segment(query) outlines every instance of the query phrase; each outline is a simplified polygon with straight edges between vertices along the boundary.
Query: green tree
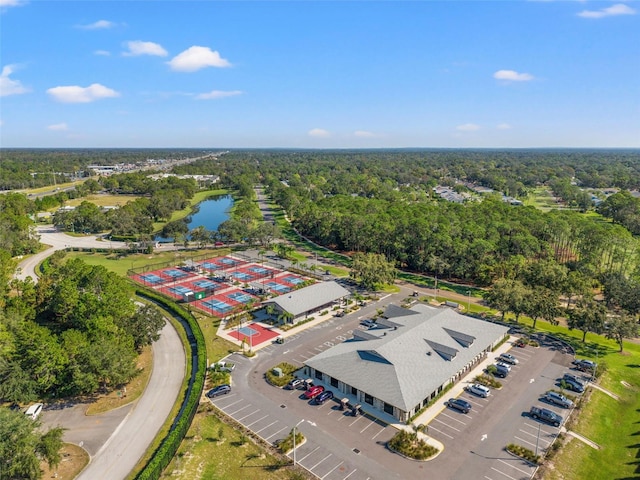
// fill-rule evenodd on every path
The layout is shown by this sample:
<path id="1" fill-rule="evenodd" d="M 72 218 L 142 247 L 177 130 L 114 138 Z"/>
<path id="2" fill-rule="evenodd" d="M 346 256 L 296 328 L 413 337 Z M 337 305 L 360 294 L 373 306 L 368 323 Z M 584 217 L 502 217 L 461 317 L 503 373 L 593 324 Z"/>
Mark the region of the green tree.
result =
<path id="1" fill-rule="evenodd" d="M 5 408 L 0 408 L 0 460 L 0 479 L 11 479 L 37 480 L 41 478 L 40 459 L 44 459 L 52 468 L 60 463 L 60 450 L 63 444 L 62 439 L 63 429 L 58 427 L 49 430 L 43 433 L 40 431 L 41 425 L 39 420 L 33 420 L 20 412 L 15 412 Z"/>
<path id="2" fill-rule="evenodd" d="M 387 260 L 384 255 L 371 253 L 355 253 L 352 258 L 352 263 L 350 275 L 366 289 L 375 289 L 377 285 L 386 284 L 391 284 L 395 280 L 397 272 L 393 263 Z"/>
<path id="3" fill-rule="evenodd" d="M 533 319 L 533 328 L 536 329 L 536 323 L 538 318 L 541 318 L 550 323 L 555 325 L 559 324 L 557 318 L 560 314 L 560 309 L 558 306 L 558 294 L 550 289 L 543 287 L 537 287 L 530 291 L 527 303 L 528 309 L 526 313 Z"/>
<path id="4" fill-rule="evenodd" d="M 160 338 L 160 331 L 165 325 L 165 319 L 160 311 L 154 305 L 147 305 L 140 307 L 131 317 L 125 317 L 119 325 L 133 337 L 135 349 L 139 350 L 143 347 L 151 344 Z"/>
<path id="5" fill-rule="evenodd" d="M 577 329 L 583 332 L 583 336 L 582 341 L 585 342 L 587 333 L 601 333 L 605 323 L 607 310 L 603 304 L 590 298 L 584 298 L 579 300 L 575 308 L 569 312 L 568 321 L 568 325 L 570 329 Z"/>
<path id="6" fill-rule="evenodd" d="M 623 343 L 625 339 L 634 338 L 638 336 L 638 323 L 631 317 L 623 313 L 622 315 L 616 316 L 609 319 L 606 324 L 605 333 L 606 338 L 615 340 L 618 344 L 621 352 L 623 351 Z"/>

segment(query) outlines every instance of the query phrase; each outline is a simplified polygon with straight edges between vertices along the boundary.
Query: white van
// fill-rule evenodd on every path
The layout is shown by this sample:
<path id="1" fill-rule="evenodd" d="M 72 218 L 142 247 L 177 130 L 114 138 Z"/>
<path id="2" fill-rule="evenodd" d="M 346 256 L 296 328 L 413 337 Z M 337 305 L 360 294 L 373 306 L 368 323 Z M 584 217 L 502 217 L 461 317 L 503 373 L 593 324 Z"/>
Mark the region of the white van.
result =
<path id="1" fill-rule="evenodd" d="M 43 408 L 43 404 L 41 403 L 37 403 L 28 407 L 24 414 L 34 420 L 39 416 Z"/>
<path id="2" fill-rule="evenodd" d="M 483 398 L 487 398 L 489 396 L 490 392 L 489 388 L 483 385 L 479 384 L 473 384 L 467 387 L 467 391 Z"/>

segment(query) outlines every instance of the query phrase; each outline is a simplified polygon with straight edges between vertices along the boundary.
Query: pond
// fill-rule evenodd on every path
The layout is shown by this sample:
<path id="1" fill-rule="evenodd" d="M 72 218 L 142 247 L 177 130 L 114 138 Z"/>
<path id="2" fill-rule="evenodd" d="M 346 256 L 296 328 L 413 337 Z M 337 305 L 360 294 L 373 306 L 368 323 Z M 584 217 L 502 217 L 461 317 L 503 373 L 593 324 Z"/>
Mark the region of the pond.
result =
<path id="1" fill-rule="evenodd" d="M 202 226 L 208 231 L 216 231 L 221 223 L 229 219 L 229 210 L 233 204 L 233 198 L 229 195 L 222 195 L 220 196 L 211 197 L 197 205 L 193 214 L 186 218 L 188 229 L 192 230 L 197 227 Z M 156 235 L 155 240 L 161 242 L 173 242 L 173 238 L 166 238 Z"/>

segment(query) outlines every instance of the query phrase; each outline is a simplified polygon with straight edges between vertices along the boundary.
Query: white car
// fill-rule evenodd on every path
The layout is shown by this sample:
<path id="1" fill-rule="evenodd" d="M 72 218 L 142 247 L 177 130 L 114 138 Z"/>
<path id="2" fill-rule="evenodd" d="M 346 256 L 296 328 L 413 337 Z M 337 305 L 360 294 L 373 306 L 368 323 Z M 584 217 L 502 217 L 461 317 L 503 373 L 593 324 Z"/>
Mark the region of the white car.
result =
<path id="1" fill-rule="evenodd" d="M 29 408 L 25 411 L 25 415 L 30 418 L 34 420 L 38 418 L 38 417 L 42 411 L 44 405 L 41 403 L 37 403 L 27 407 Z"/>
<path id="2" fill-rule="evenodd" d="M 507 363 L 514 365 L 516 365 L 519 363 L 517 358 L 511 354 L 506 353 L 502 353 L 501 355 L 500 353 L 498 360 Z"/>
<path id="3" fill-rule="evenodd" d="M 467 391 L 476 395 L 483 398 L 487 398 L 490 394 L 490 392 L 489 388 L 483 385 L 479 384 L 472 384 L 467 387 Z"/>

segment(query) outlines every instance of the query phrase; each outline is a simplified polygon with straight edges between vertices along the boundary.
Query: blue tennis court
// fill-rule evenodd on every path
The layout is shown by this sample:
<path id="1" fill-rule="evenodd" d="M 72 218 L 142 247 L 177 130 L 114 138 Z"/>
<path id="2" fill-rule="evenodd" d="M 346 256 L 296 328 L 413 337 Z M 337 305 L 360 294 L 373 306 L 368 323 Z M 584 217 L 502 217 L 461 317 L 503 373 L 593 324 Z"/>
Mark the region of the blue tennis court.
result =
<path id="1" fill-rule="evenodd" d="M 304 282 L 304 280 L 300 278 L 291 276 L 290 276 L 282 279 L 282 280 L 292 284 L 295 285 L 297 285 Z"/>
<path id="2" fill-rule="evenodd" d="M 245 336 L 249 336 L 250 337 L 259 333 L 254 329 L 250 327 L 242 327 L 238 329 L 238 331 L 239 333 Z"/>
<path id="3" fill-rule="evenodd" d="M 282 293 L 290 291 L 290 287 L 274 282 L 270 282 L 265 285 L 270 288 L 269 289 Z"/>
<path id="4" fill-rule="evenodd" d="M 184 286 L 178 285 L 179 286 L 170 287 L 167 289 L 171 292 L 178 295 L 183 295 L 187 293 L 192 293 L 194 292 L 190 289 Z"/>
<path id="5" fill-rule="evenodd" d="M 214 299 L 209 300 L 201 302 L 206 307 L 210 309 L 221 313 L 225 313 L 233 309 L 232 306 L 224 302 Z"/>
<path id="6" fill-rule="evenodd" d="M 209 288 L 217 286 L 217 283 L 209 280 L 197 280 L 193 282 L 193 286 L 194 285 L 200 288 Z"/>
<path id="7" fill-rule="evenodd" d="M 211 262 L 205 261 L 200 264 L 201 267 L 210 270 L 216 270 L 221 268 L 221 266 Z"/>
<path id="8" fill-rule="evenodd" d="M 252 266 L 253 267 L 249 267 L 248 270 L 255 273 L 261 274 L 265 273 L 269 271 L 268 269 L 262 267 Z"/>
<path id="9" fill-rule="evenodd" d="M 243 280 L 250 280 L 254 277 L 253 276 L 244 272 L 234 272 L 229 275 L 238 279 Z"/>
<path id="10" fill-rule="evenodd" d="M 145 282 L 151 284 L 156 284 L 163 283 L 163 279 L 157 275 L 153 274 L 147 274 L 143 275 L 140 275 L 140 278 Z"/>
<path id="11" fill-rule="evenodd" d="M 228 294 L 227 293 L 227 297 L 235 301 L 243 303 L 247 303 L 251 301 L 253 297 L 245 293 L 239 292 L 232 292 Z"/>
<path id="12" fill-rule="evenodd" d="M 188 274 L 182 271 L 175 269 L 171 269 L 169 270 L 165 270 L 161 273 L 163 273 L 173 278 L 173 279 L 180 278 L 187 276 Z"/>
<path id="13" fill-rule="evenodd" d="M 223 264 L 226 265 L 235 265 L 241 262 L 239 262 L 233 259 L 227 257 L 223 257 L 218 260 L 218 261 Z"/>

